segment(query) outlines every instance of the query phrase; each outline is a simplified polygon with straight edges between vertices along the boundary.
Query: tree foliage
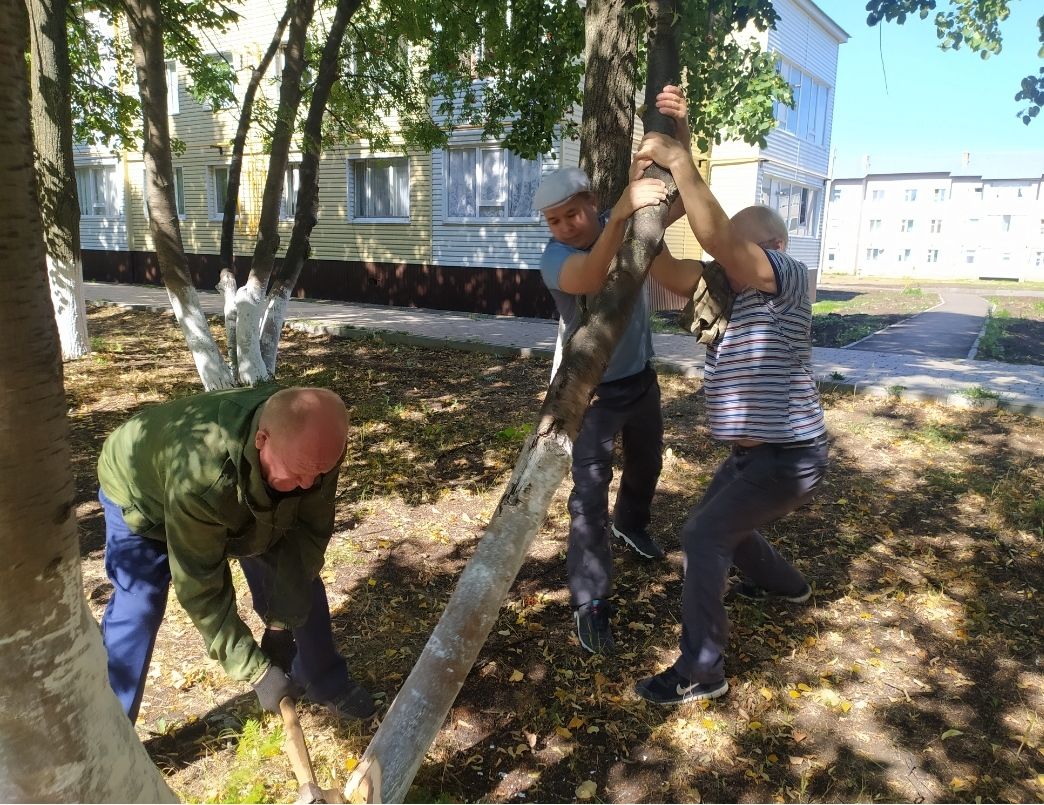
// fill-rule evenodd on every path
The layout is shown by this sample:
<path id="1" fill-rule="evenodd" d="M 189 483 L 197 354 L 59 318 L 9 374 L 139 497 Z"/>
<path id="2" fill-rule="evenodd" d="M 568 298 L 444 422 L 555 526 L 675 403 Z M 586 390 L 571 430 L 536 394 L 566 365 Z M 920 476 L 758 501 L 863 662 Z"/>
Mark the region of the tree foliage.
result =
<path id="1" fill-rule="evenodd" d="M 1010 16 L 1010 0 L 952 0 L 946 10 L 937 10 L 936 0 L 869 0 L 866 5 L 868 25 L 872 27 L 884 21 L 894 21 L 900 25 L 915 14 L 924 21 L 932 11 L 936 11 L 934 19 L 941 50 L 959 50 L 962 46 L 979 53 L 983 60 L 1001 52 L 1003 41 L 1001 26 Z M 1044 67 L 1040 67 L 1036 75 L 1031 73 L 1022 79 L 1013 100 L 1027 104 L 1016 113 L 1027 125 L 1038 116 L 1044 103 Z M 1036 58 L 1044 60 L 1044 13 L 1037 20 L 1039 49 Z"/>

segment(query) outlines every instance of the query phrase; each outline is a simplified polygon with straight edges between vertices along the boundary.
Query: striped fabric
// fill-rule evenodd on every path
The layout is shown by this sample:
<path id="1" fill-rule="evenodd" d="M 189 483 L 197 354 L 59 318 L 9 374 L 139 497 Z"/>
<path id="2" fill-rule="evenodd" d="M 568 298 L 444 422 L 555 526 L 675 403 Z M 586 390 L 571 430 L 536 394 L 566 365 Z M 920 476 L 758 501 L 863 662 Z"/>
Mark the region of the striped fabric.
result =
<path id="1" fill-rule="evenodd" d="M 721 440 L 754 439 L 767 442 L 784 443 L 807 440 L 825 434 L 824 416 L 811 368 L 811 306 L 808 295 L 808 273 L 805 265 L 781 252 L 766 251 L 776 276 L 777 292 L 775 296 L 751 288 L 737 295 L 729 324 L 722 338 L 707 349 L 704 379 L 704 388 L 712 437 Z"/>

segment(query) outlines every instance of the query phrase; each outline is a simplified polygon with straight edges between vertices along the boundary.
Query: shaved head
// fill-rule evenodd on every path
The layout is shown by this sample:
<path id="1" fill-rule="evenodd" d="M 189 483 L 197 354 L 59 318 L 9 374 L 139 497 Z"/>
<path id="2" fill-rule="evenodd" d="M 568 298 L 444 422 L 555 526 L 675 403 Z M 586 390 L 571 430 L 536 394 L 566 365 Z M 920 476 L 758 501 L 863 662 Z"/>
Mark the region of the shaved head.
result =
<path id="1" fill-rule="evenodd" d="M 294 387 L 277 391 L 262 406 L 255 443 L 259 451 L 263 478 L 269 486 L 279 492 L 288 492 L 298 488 L 309 489 L 320 476 L 335 468 L 344 452 L 348 431 L 348 414 L 341 397 L 328 389 L 309 387 Z"/>
<path id="2" fill-rule="evenodd" d="M 759 205 L 754 205 L 746 208 L 735 214 L 731 219 L 734 231 L 742 237 L 765 248 L 783 251 L 787 248 L 789 235 L 786 223 L 775 209 Z"/>

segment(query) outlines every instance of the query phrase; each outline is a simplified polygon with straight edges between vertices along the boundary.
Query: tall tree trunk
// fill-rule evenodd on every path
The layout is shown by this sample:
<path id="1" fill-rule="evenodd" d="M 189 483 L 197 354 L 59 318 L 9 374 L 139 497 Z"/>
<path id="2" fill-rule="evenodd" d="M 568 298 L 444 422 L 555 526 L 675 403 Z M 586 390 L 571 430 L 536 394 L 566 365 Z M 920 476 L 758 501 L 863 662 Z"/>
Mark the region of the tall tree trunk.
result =
<path id="1" fill-rule="evenodd" d="M 180 231 L 175 199 L 168 116 L 166 74 L 162 36 L 161 5 L 159 0 L 126 0 L 125 4 L 144 122 L 144 160 L 147 177 L 146 187 L 151 231 L 163 280 L 175 314 L 183 332 L 205 389 L 230 388 L 236 384 L 211 334 L 189 271 Z"/>
<path id="2" fill-rule="evenodd" d="M 592 180 L 592 187 L 598 198 L 599 209 L 608 209 L 618 200 L 626 186 L 635 111 L 635 78 L 637 58 L 638 33 L 634 0 L 590 0 L 585 11 L 585 78 L 580 150 L 580 166 Z"/>
<path id="3" fill-rule="evenodd" d="M 279 104 L 272 138 L 269 164 L 258 227 L 258 232 L 248 280 L 237 292 L 237 347 L 240 382 L 253 385 L 265 378 L 266 370 L 260 347 L 260 322 L 262 310 L 279 243 L 278 220 L 289 153 L 302 94 L 301 82 L 305 66 L 304 52 L 308 27 L 314 14 L 315 0 L 298 0 L 289 24 L 288 40 L 284 53 L 284 68 L 281 80 Z"/>
<path id="4" fill-rule="evenodd" d="M 58 339 L 48 291 L 43 230 L 35 187 L 25 55 L 27 23 L 25 5 L 17 0 L 0 0 L 0 155 L 0 252 L 5 258 L 5 292 L 0 295 L 0 546 L 4 559 L 0 566 L 0 777 L 0 801 L 71 802 L 176 802 L 108 685 L 104 648 L 83 596 L 66 415 Z"/>
<path id="5" fill-rule="evenodd" d="M 80 217 L 72 151 L 72 130 L 69 53 L 66 22 L 67 0 L 28 0 L 26 4 L 30 20 L 32 126 L 33 130 L 39 203 L 43 217 L 51 298 L 60 338 L 63 359 L 70 360 L 84 356 L 90 351 L 83 286 L 79 224 Z"/>
<path id="6" fill-rule="evenodd" d="M 334 18 L 327 35 L 317 72 L 317 76 L 302 137 L 302 157 L 298 195 L 296 201 L 295 222 L 285 256 L 280 268 L 275 271 L 267 294 L 266 307 L 260 335 L 260 345 L 267 376 L 274 376 L 279 342 L 286 315 L 287 304 L 305 263 L 311 253 L 310 234 L 317 222 L 319 201 L 319 163 L 322 151 L 322 124 L 331 90 L 340 73 L 340 51 L 347 25 L 362 0 L 338 0 Z"/>
<path id="7" fill-rule="evenodd" d="M 589 305 L 587 318 L 564 347 L 562 363 L 549 389 L 536 428 L 523 449 L 503 497 L 435 629 L 345 789 L 348 802 L 359 792 L 372 801 L 402 802 L 425 755 L 473 665 L 555 493 L 569 467 L 573 443 L 591 396 L 627 323 L 650 264 L 661 245 L 669 207 L 678 194 L 670 174 L 653 165 L 645 175 L 665 179 L 669 190 L 667 203 L 641 209 L 631 218 L 622 248 L 610 268 L 607 284 Z M 647 130 L 674 135 L 674 122 L 655 111 L 655 96 L 665 83 L 679 80 L 678 34 L 674 26 L 675 0 L 647 0 L 650 21 L 650 61 L 645 122 Z"/>
<path id="8" fill-rule="evenodd" d="M 296 0 L 288 0 L 287 7 L 278 23 L 271 41 L 260 62 L 253 70 L 245 91 L 236 133 L 233 139 L 225 204 L 223 212 L 220 251 L 221 268 L 218 289 L 222 292 L 229 364 L 234 377 L 238 375 L 238 361 L 236 345 L 236 335 L 237 319 L 235 301 L 237 286 L 234 263 L 234 237 L 245 143 L 252 121 L 252 112 L 255 98 L 260 84 L 281 44 L 283 34 L 296 5 Z"/>

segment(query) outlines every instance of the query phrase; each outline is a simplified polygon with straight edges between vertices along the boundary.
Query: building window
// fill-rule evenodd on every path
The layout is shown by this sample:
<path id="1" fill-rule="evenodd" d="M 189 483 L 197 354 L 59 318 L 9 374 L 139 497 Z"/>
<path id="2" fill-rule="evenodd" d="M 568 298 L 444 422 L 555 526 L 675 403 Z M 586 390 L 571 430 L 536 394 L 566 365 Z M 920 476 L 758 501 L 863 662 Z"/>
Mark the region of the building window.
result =
<path id="1" fill-rule="evenodd" d="M 841 196 L 841 188 L 836 186 L 831 189 L 831 194 L 830 198 L 831 202 L 835 202 L 839 200 Z"/>
<path id="2" fill-rule="evenodd" d="M 913 231 L 914 227 L 914 219 L 904 219 L 901 224 L 901 232 L 908 233 Z"/>
<path id="3" fill-rule="evenodd" d="M 1034 265 L 1038 267 L 1044 265 L 1044 251 L 1039 251 L 1035 253 L 1035 260 Z"/>
<path id="4" fill-rule="evenodd" d="M 941 232 L 941 219 L 932 219 L 930 226 L 930 233 L 937 234 Z"/>
<path id="5" fill-rule="evenodd" d="M 868 261 L 877 261 L 883 254 L 884 250 L 877 248 L 868 248 L 866 251 L 866 257 Z"/>
<path id="6" fill-rule="evenodd" d="M 882 222 L 881 219 L 870 219 L 869 224 L 869 231 L 872 232 L 880 230 Z"/>
<path id="7" fill-rule="evenodd" d="M 300 183 L 300 163 L 289 163 L 284 178 L 280 210 L 280 218 L 285 220 L 294 218 L 296 211 L 296 206 Z"/>
<path id="8" fill-rule="evenodd" d="M 836 255 L 835 251 L 831 250 L 828 252 L 828 256 L 827 258 L 828 262 L 833 263 L 836 259 Z"/>
<path id="9" fill-rule="evenodd" d="M 447 192 L 446 210 L 447 218 L 461 220 L 532 221 L 537 216 L 531 205 L 540 178 L 540 164 L 538 160 L 527 160 L 504 148 L 465 147 L 446 149 L 445 185 Z"/>
<path id="10" fill-rule="evenodd" d="M 178 114 L 180 110 L 179 103 L 179 91 L 177 65 L 176 60 L 168 60 L 164 63 L 166 67 L 167 99 L 168 113 L 172 115 Z"/>
<path id="11" fill-rule="evenodd" d="M 763 180 L 762 191 L 762 203 L 776 210 L 787 224 L 789 236 L 815 237 L 818 233 L 819 213 L 819 200 L 820 190 L 780 180 L 766 175 Z"/>
<path id="12" fill-rule="evenodd" d="M 905 249 L 897 254 L 897 262 L 909 262 L 911 255 L 911 249 Z"/>
<path id="13" fill-rule="evenodd" d="M 885 189 L 876 189 L 872 191 L 871 197 L 873 201 L 883 201 L 885 197 Z"/>
<path id="14" fill-rule="evenodd" d="M 116 166 L 93 166 L 76 168 L 76 182 L 81 217 L 112 217 L 119 213 L 116 190 Z"/>
<path id="15" fill-rule="evenodd" d="M 971 264 L 975 262 L 975 258 L 976 254 L 975 250 L 971 249 L 965 251 L 965 261 L 967 264 Z"/>
<path id="16" fill-rule="evenodd" d="M 908 202 L 912 202 L 916 200 L 917 196 L 917 189 L 906 189 L 904 195 L 904 199 Z"/>
<path id="17" fill-rule="evenodd" d="M 180 219 L 184 219 L 186 215 L 185 190 L 183 168 L 179 166 L 174 168 L 175 192 L 176 211 Z"/>
<path id="18" fill-rule="evenodd" d="M 208 171 L 208 204 L 209 216 L 211 220 L 223 220 L 227 191 L 229 170 L 227 166 L 209 166 Z"/>
<path id="19" fill-rule="evenodd" d="M 826 119 L 830 89 L 794 65 L 780 60 L 777 64 L 777 71 L 787 80 L 791 87 L 794 101 L 794 108 L 781 103 L 775 103 L 775 116 L 781 128 L 797 136 L 817 144 L 822 144 L 825 140 Z"/>
<path id="20" fill-rule="evenodd" d="M 976 196 L 978 201 L 982 201 L 984 196 L 983 187 L 979 186 L 974 188 L 973 191 L 974 195 Z"/>
<path id="21" fill-rule="evenodd" d="M 1044 235 L 1044 219 L 1043 217 L 1040 221 L 1040 225 L 1039 234 Z"/>
<path id="22" fill-rule="evenodd" d="M 372 158 L 352 160 L 350 164 L 352 217 L 358 219 L 397 221 L 409 220 L 410 210 L 409 183 L 409 162 L 407 156 L 386 158 Z"/>
<path id="23" fill-rule="evenodd" d="M 933 200 L 936 202 L 941 202 L 945 201 L 947 196 L 946 189 L 942 188 L 943 189 L 933 189 Z"/>
<path id="24" fill-rule="evenodd" d="M 1011 223 L 1012 215 L 1003 215 L 1001 222 L 1001 232 L 1007 233 L 1011 231 Z"/>
<path id="25" fill-rule="evenodd" d="M 939 252 L 936 248 L 928 251 L 927 260 L 928 263 L 937 263 L 938 261 Z"/>

